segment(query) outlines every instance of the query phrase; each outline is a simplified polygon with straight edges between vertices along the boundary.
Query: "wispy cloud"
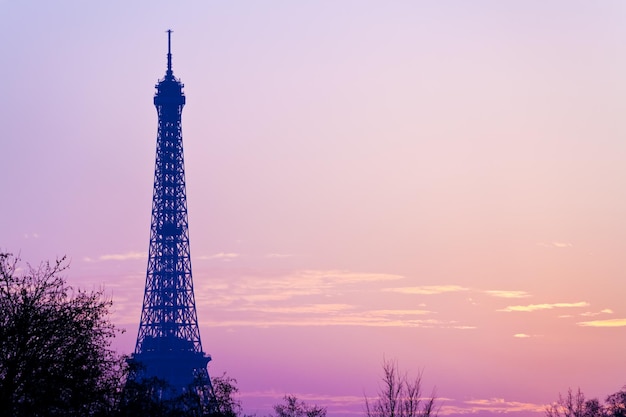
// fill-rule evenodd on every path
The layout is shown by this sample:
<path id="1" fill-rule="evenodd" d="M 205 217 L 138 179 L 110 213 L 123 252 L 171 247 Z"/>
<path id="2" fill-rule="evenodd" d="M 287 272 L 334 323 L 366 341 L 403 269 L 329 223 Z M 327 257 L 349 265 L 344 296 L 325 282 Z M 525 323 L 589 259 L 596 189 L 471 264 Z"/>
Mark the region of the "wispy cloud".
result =
<path id="1" fill-rule="evenodd" d="M 504 298 L 526 298 L 532 296 L 528 292 L 524 291 L 512 290 L 486 290 L 485 293 L 495 297 Z"/>
<path id="2" fill-rule="evenodd" d="M 616 319 L 612 319 L 600 320 L 590 321 L 578 322 L 577 325 L 585 327 L 622 327 L 626 326 L 626 318 Z"/>
<path id="3" fill-rule="evenodd" d="M 224 327 L 246 326 L 261 327 L 294 326 L 337 326 L 438 328 L 470 330 L 476 328 L 471 324 L 449 318 L 438 317 L 436 312 L 428 310 L 422 303 L 410 307 L 384 302 L 385 297 L 380 297 L 380 293 L 389 282 L 404 279 L 401 275 L 376 273 L 364 273 L 341 270 L 297 270 L 281 276 L 247 276 L 231 277 L 196 283 L 196 300 L 199 306 L 219 307 L 223 315 L 213 315 L 208 321 L 204 318 L 205 325 Z M 420 288 L 428 293 L 435 293 L 466 290 L 458 286 L 432 286 Z M 368 293 L 382 302 L 365 303 L 362 297 Z"/>
<path id="4" fill-rule="evenodd" d="M 387 309 L 385 310 L 374 310 L 370 311 L 370 314 L 375 314 L 391 316 L 400 316 L 415 315 L 419 315 L 432 314 L 433 312 L 428 310 L 408 309 L 399 309 L 397 310 Z"/>
<path id="5" fill-rule="evenodd" d="M 265 258 L 276 259 L 287 258 L 295 256 L 291 254 L 272 253 L 265 255 Z"/>
<path id="6" fill-rule="evenodd" d="M 196 259 L 202 260 L 206 260 L 219 259 L 225 261 L 230 261 L 239 257 L 240 257 L 240 254 L 236 253 L 229 253 L 222 252 L 211 255 L 206 255 L 200 256 Z"/>
<path id="7" fill-rule="evenodd" d="M 431 286 L 423 286 L 407 287 L 387 288 L 383 291 L 391 292 L 395 292 L 405 294 L 427 295 L 431 295 L 454 292 L 468 291 L 470 289 L 461 286 L 455 285 L 435 285 Z"/>
<path id="8" fill-rule="evenodd" d="M 527 334 L 523 333 L 518 333 L 513 335 L 514 338 L 530 338 L 531 336 Z"/>
<path id="9" fill-rule="evenodd" d="M 385 327 L 397 327 L 406 328 L 410 327 L 429 328 L 440 328 L 470 330 L 476 328 L 473 326 L 466 326 L 454 321 L 448 321 L 432 319 L 415 319 L 405 318 L 401 319 L 397 318 L 395 319 L 370 313 L 360 313 L 356 314 L 333 316 L 307 317 L 273 317 L 265 319 L 254 319 L 248 318 L 237 320 L 233 319 L 229 320 L 209 321 L 205 320 L 204 323 L 209 326 L 218 327 L 252 326 L 255 327 L 274 327 L 293 326 L 300 327 L 333 326 Z"/>
<path id="10" fill-rule="evenodd" d="M 216 289 L 215 285 L 221 284 L 213 280 L 200 283 L 196 282 L 196 287 L 200 289 L 196 293 L 196 300 L 207 305 L 225 307 L 244 304 L 257 305 L 270 302 L 285 301 L 298 297 L 305 297 L 322 296 L 326 297 L 341 296 L 346 291 L 363 290 L 363 285 L 375 286 L 389 281 L 402 279 L 402 276 L 391 274 L 365 273 L 337 270 L 302 270 L 291 272 L 287 275 L 267 277 L 259 276 L 240 277 L 221 282 L 226 286 Z M 203 294 L 211 294 L 211 296 L 203 297 Z"/>
<path id="11" fill-rule="evenodd" d="M 503 309 L 496 310 L 498 311 L 511 312 L 530 312 L 542 310 L 546 310 L 558 308 L 580 308 L 589 306 L 589 302 L 578 302 L 574 303 L 551 303 L 537 304 L 523 305 L 509 306 Z"/>
<path id="12" fill-rule="evenodd" d="M 315 394 L 300 392 L 291 392 L 295 397 L 308 403 L 319 404 L 324 404 L 328 406 L 330 414 L 331 410 L 335 412 L 340 411 L 342 415 L 356 414 L 361 415 L 362 413 L 357 413 L 352 410 L 359 407 L 364 401 L 362 395 L 333 395 Z M 239 394 L 240 398 L 260 400 L 267 404 L 277 404 L 283 401 L 285 394 L 283 391 L 272 390 L 256 391 L 247 390 Z"/>
<path id="13" fill-rule="evenodd" d="M 345 284 L 351 283 L 368 282 L 383 282 L 402 279 L 405 277 L 396 274 L 374 273 L 361 273 L 348 271 L 336 270 L 324 271 L 308 270 L 303 272 L 307 275 L 321 277 Z"/>
<path id="14" fill-rule="evenodd" d="M 291 315 L 296 314 L 330 314 L 344 312 L 353 309 L 353 306 L 346 304 L 312 304 L 308 305 L 284 306 L 260 306 L 244 308 L 238 310 L 249 311 L 253 310 L 257 312 L 272 313 L 287 314 Z"/>
<path id="15" fill-rule="evenodd" d="M 580 316 L 587 317 L 592 317 L 604 314 L 613 314 L 613 311 L 610 309 L 604 309 L 598 312 L 587 312 L 580 314 Z"/>
<path id="16" fill-rule="evenodd" d="M 546 405 L 511 401 L 499 398 L 485 399 L 476 399 L 464 401 L 451 398 L 437 397 L 435 401 L 442 404 L 437 414 L 444 416 L 467 414 L 475 414 L 483 412 L 502 414 L 517 412 L 529 414 L 530 413 L 539 413 L 544 414 Z M 321 404 L 327 404 L 330 412 L 339 412 L 343 415 L 361 415 L 362 413 L 353 410 L 363 405 L 364 397 L 360 395 L 325 395 L 295 392 L 294 395 L 308 403 Z M 280 403 L 284 397 L 284 392 L 273 390 L 265 391 L 250 391 L 242 392 L 240 396 L 248 400 L 256 399 L 268 404 Z"/>
<path id="17" fill-rule="evenodd" d="M 107 254 L 99 256 L 97 259 L 101 261 L 116 261 L 139 260 L 145 260 L 148 256 L 147 252 L 138 252 L 130 251 L 130 252 L 119 254 Z M 89 257 L 85 259 L 90 259 Z"/>
<path id="18" fill-rule="evenodd" d="M 545 243 L 547 242 L 541 242 L 537 243 L 538 246 L 552 248 L 566 248 L 573 247 L 573 244 L 568 242 L 560 242 L 557 241 L 553 242 Z"/>
<path id="19" fill-rule="evenodd" d="M 514 401 L 508 401 L 502 398 L 492 398 L 490 399 L 476 399 L 460 402 L 456 404 L 444 404 L 441 409 L 439 414 L 443 415 L 462 414 L 474 414 L 482 412 L 499 413 L 522 412 L 531 413 L 529 412 L 545 413 L 545 404 L 526 403 Z"/>

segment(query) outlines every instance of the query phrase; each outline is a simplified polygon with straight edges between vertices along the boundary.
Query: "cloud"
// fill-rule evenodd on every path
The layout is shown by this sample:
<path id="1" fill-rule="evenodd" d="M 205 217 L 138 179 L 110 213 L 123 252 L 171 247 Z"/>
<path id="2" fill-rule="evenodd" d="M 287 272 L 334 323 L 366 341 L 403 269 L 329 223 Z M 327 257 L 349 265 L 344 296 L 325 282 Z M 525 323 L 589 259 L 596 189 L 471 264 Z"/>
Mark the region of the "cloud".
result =
<path id="1" fill-rule="evenodd" d="M 265 258 L 277 259 L 284 258 L 292 257 L 295 255 L 290 254 L 272 253 L 265 255 Z"/>
<path id="2" fill-rule="evenodd" d="M 291 272 L 286 275 L 269 277 L 259 276 L 246 276 L 232 277 L 222 281 L 211 280 L 195 281 L 197 302 L 207 305 L 225 307 L 233 305 L 258 305 L 269 302 L 286 301 L 299 297 L 334 297 L 343 296 L 344 291 L 352 292 L 358 289 L 361 293 L 366 287 L 375 286 L 382 282 L 404 278 L 402 276 L 390 274 L 366 273 L 360 273 L 338 270 L 301 270 Z M 222 288 L 215 288 L 220 284 L 225 284 Z M 207 294 L 206 298 L 202 294 Z"/>
<path id="3" fill-rule="evenodd" d="M 148 252 L 135 252 L 131 251 L 126 253 L 120 254 L 108 254 L 99 256 L 97 260 L 104 261 L 115 261 L 138 260 L 145 260 L 148 256 Z"/>
<path id="4" fill-rule="evenodd" d="M 362 404 L 364 400 L 362 395 L 333 395 L 315 394 L 300 392 L 294 392 L 290 394 L 307 403 L 318 404 L 323 404 L 327 405 L 335 411 L 342 411 L 343 415 L 355 414 L 352 410 Z M 283 391 L 272 390 L 256 391 L 247 390 L 238 394 L 240 398 L 261 400 L 264 404 L 277 404 L 283 402 L 285 395 Z"/>
<path id="5" fill-rule="evenodd" d="M 388 309 L 386 310 L 374 310 L 369 312 L 372 314 L 377 314 L 394 316 L 417 315 L 432 314 L 432 311 L 424 310 L 408 309 L 404 309 L 394 310 Z"/>
<path id="6" fill-rule="evenodd" d="M 202 260 L 220 259 L 224 261 L 230 261 L 239 257 L 240 257 L 240 254 L 236 253 L 227 253 L 221 252 L 208 256 L 206 255 L 198 257 L 197 259 Z"/>
<path id="7" fill-rule="evenodd" d="M 324 271 L 306 270 L 303 271 L 305 275 L 323 277 L 324 279 L 331 280 L 344 284 L 366 282 L 384 282 L 386 281 L 403 279 L 404 276 L 394 274 L 374 273 L 357 273 L 348 271 L 336 270 Z"/>
<path id="8" fill-rule="evenodd" d="M 241 310 L 248 311 L 253 310 L 259 312 L 271 313 L 288 314 L 290 315 L 295 314 L 329 314 L 343 312 L 353 309 L 353 306 L 346 304 L 312 304 L 308 305 L 286 306 L 262 306 L 250 308 L 244 308 Z"/>
<path id="9" fill-rule="evenodd" d="M 527 334 L 521 333 L 517 333 L 519 334 L 514 334 L 513 337 L 516 338 L 530 338 L 531 336 Z"/>
<path id="10" fill-rule="evenodd" d="M 528 415 L 536 413 L 544 414 L 546 405 L 511 401 L 499 398 L 485 399 L 477 399 L 464 401 L 451 398 L 437 397 L 436 402 L 441 404 L 437 414 L 444 416 L 467 414 L 476 414 L 483 412 L 500 414 L 518 412 Z M 294 396 L 308 403 L 329 405 L 329 409 L 344 415 L 356 414 L 353 410 L 357 407 L 362 406 L 364 399 L 363 395 L 330 395 L 295 392 Z M 280 403 L 284 397 L 284 392 L 275 390 L 266 390 L 262 391 L 249 391 L 243 392 L 239 395 L 247 400 L 255 399 L 267 404 L 273 404 Z"/>
<path id="11" fill-rule="evenodd" d="M 509 290 L 486 290 L 485 293 L 495 297 L 504 298 L 524 298 L 531 297 L 529 293 L 525 291 Z"/>
<path id="12" fill-rule="evenodd" d="M 572 247 L 573 245 L 573 244 L 566 242 L 552 242 L 552 244 L 554 247 L 561 248 Z"/>
<path id="13" fill-rule="evenodd" d="M 626 317 L 621 319 L 612 319 L 600 320 L 590 321 L 578 322 L 577 325 L 584 327 L 622 327 L 626 326 Z"/>
<path id="14" fill-rule="evenodd" d="M 529 413 L 531 412 L 544 413 L 546 405 L 542 404 L 527 403 L 512 401 L 507 401 L 502 398 L 492 398 L 490 399 L 475 399 L 462 402 L 457 405 L 449 405 L 445 404 L 442 406 L 439 414 L 443 415 L 460 414 L 476 414 L 482 412 L 499 413 L 522 412 Z"/>
<path id="15" fill-rule="evenodd" d="M 573 247 L 573 244 L 568 242 L 551 242 L 549 243 L 541 242 L 536 244 L 539 245 L 537 246 L 552 248 L 566 248 Z"/>
<path id="16" fill-rule="evenodd" d="M 580 314 L 581 316 L 588 317 L 592 317 L 604 314 L 613 314 L 613 311 L 610 309 L 604 309 L 598 312 L 587 312 Z"/>
<path id="17" fill-rule="evenodd" d="M 460 325 L 453 321 L 447 321 L 432 319 L 399 318 L 395 319 L 374 314 L 364 312 L 347 315 L 328 315 L 316 317 L 274 317 L 263 319 L 248 318 L 213 321 L 204 320 L 202 324 L 214 327 L 226 327 L 243 326 L 262 327 L 266 328 L 273 327 L 295 326 L 300 327 L 327 326 L 350 326 L 369 327 L 434 328 L 459 329 L 464 330 L 473 329 L 476 327 Z"/>
<path id="18" fill-rule="evenodd" d="M 553 303 L 537 304 L 525 305 L 509 306 L 503 309 L 496 310 L 498 311 L 511 312 L 531 312 L 535 311 L 552 309 L 557 308 L 580 308 L 589 306 L 589 302 L 578 302 L 574 303 Z"/>
<path id="19" fill-rule="evenodd" d="M 467 414 L 477 414 L 481 412 L 499 414 L 518 412 L 528 415 L 536 413 L 544 414 L 547 405 L 509 401 L 500 398 L 484 399 L 477 399 L 466 401 L 442 397 L 436 397 L 436 402 L 441 404 L 437 414 L 443 416 Z M 325 404 L 336 413 L 343 415 L 353 415 L 362 414 L 362 412 L 356 413 L 355 408 L 363 405 L 364 395 L 334 395 L 314 394 L 299 392 L 293 392 L 294 396 L 308 403 L 319 404 Z M 253 399 L 266 404 L 274 404 L 282 402 L 284 397 L 284 392 L 275 390 L 253 391 L 249 390 L 239 395 L 247 400 Z"/>
<path id="20" fill-rule="evenodd" d="M 460 328 L 459 323 L 452 321 L 444 321 L 424 317 L 434 313 L 430 311 L 418 309 L 390 309 L 364 310 L 356 305 L 333 303 L 318 303 L 285 305 L 247 303 L 226 307 L 228 319 L 224 320 L 216 319 L 211 326 L 257 326 L 264 327 L 287 326 L 331 326 L 335 325 L 348 326 L 387 327 L 433 327 Z"/>
<path id="21" fill-rule="evenodd" d="M 470 289 L 456 285 L 442 285 L 436 286 L 423 286 L 409 287 L 387 288 L 383 291 L 391 292 L 395 292 L 405 294 L 430 295 L 440 294 L 444 293 L 455 292 L 467 291 Z"/>
<path id="22" fill-rule="evenodd" d="M 203 320 L 204 325 L 223 327 L 249 326 L 254 327 L 309 326 L 409 327 L 467 330 L 476 328 L 473 324 L 450 317 L 437 317 L 438 312 L 430 311 L 422 302 L 409 305 L 398 305 L 393 301 L 395 297 L 381 297 L 381 292 L 387 288 L 390 281 L 402 280 L 406 277 L 393 274 L 358 272 L 342 270 L 295 270 L 282 275 L 266 275 L 262 272 L 252 275 L 227 275 L 206 280 L 195 280 L 197 307 L 201 309 L 205 307 L 220 313 Z M 431 294 L 467 290 L 461 286 L 419 286 L 419 292 Z"/>

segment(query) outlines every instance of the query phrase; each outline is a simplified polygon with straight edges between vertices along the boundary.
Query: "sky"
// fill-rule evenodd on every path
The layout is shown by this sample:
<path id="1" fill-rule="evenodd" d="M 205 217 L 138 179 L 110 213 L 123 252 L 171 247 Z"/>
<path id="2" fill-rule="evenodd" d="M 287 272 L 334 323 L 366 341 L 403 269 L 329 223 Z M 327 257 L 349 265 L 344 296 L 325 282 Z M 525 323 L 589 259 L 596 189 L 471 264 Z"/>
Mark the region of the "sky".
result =
<path id="1" fill-rule="evenodd" d="M 155 83 L 166 73 L 167 29 L 172 29 L 173 70 L 186 86 L 183 129 L 193 275 L 203 348 L 214 357 L 208 368 L 212 377 L 226 373 L 237 380 L 245 412 L 263 417 L 286 393 L 328 408 L 329 417 L 363 416 L 364 396 L 375 397 L 385 360 L 396 360 L 401 371 L 415 376 L 422 372 L 424 393 L 436 392 L 442 416 L 507 414 L 516 417 L 536 417 L 570 387 L 601 399 L 625 386 L 626 292 L 626 39 L 626 4 L 622 1 L 365 1 L 163 1 L 109 2 L 0 0 L 0 125 L 0 247 L 34 265 L 66 255 L 71 265 L 65 276 L 73 287 L 103 290 L 114 301 L 112 320 L 123 332 L 113 346 L 126 355 L 134 350 L 146 271 L 156 139 L 157 115 L 152 103 Z"/>

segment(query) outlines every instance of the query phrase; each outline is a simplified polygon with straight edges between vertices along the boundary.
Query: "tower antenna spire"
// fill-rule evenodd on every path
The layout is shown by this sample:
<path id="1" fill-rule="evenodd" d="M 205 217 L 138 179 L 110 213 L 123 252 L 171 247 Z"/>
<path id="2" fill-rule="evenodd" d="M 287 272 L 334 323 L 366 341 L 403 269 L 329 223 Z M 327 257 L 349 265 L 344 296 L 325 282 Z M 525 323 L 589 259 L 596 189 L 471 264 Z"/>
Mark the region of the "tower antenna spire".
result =
<path id="1" fill-rule="evenodd" d="M 174 32 L 170 29 L 167 30 L 168 36 L 168 44 L 167 65 L 167 75 L 171 77 L 173 73 L 172 68 L 172 64 L 171 43 L 171 33 Z"/>

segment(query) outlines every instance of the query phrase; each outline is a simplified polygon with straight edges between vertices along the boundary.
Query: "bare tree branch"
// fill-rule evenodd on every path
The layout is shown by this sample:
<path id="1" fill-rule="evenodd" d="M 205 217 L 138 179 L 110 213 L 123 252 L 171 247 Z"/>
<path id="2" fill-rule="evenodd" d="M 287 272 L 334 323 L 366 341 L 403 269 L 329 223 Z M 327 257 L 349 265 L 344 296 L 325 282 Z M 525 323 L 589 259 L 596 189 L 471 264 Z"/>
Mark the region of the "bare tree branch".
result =
<path id="1" fill-rule="evenodd" d="M 428 398 L 422 397 L 422 374 L 421 370 L 415 379 L 409 379 L 407 374 L 400 375 L 398 366 L 396 361 L 386 360 L 383 363 L 383 370 L 382 383 L 379 390 L 377 399 L 370 399 L 365 395 L 365 410 L 367 417 L 428 417 L 437 415 L 435 408 L 435 393 Z"/>

